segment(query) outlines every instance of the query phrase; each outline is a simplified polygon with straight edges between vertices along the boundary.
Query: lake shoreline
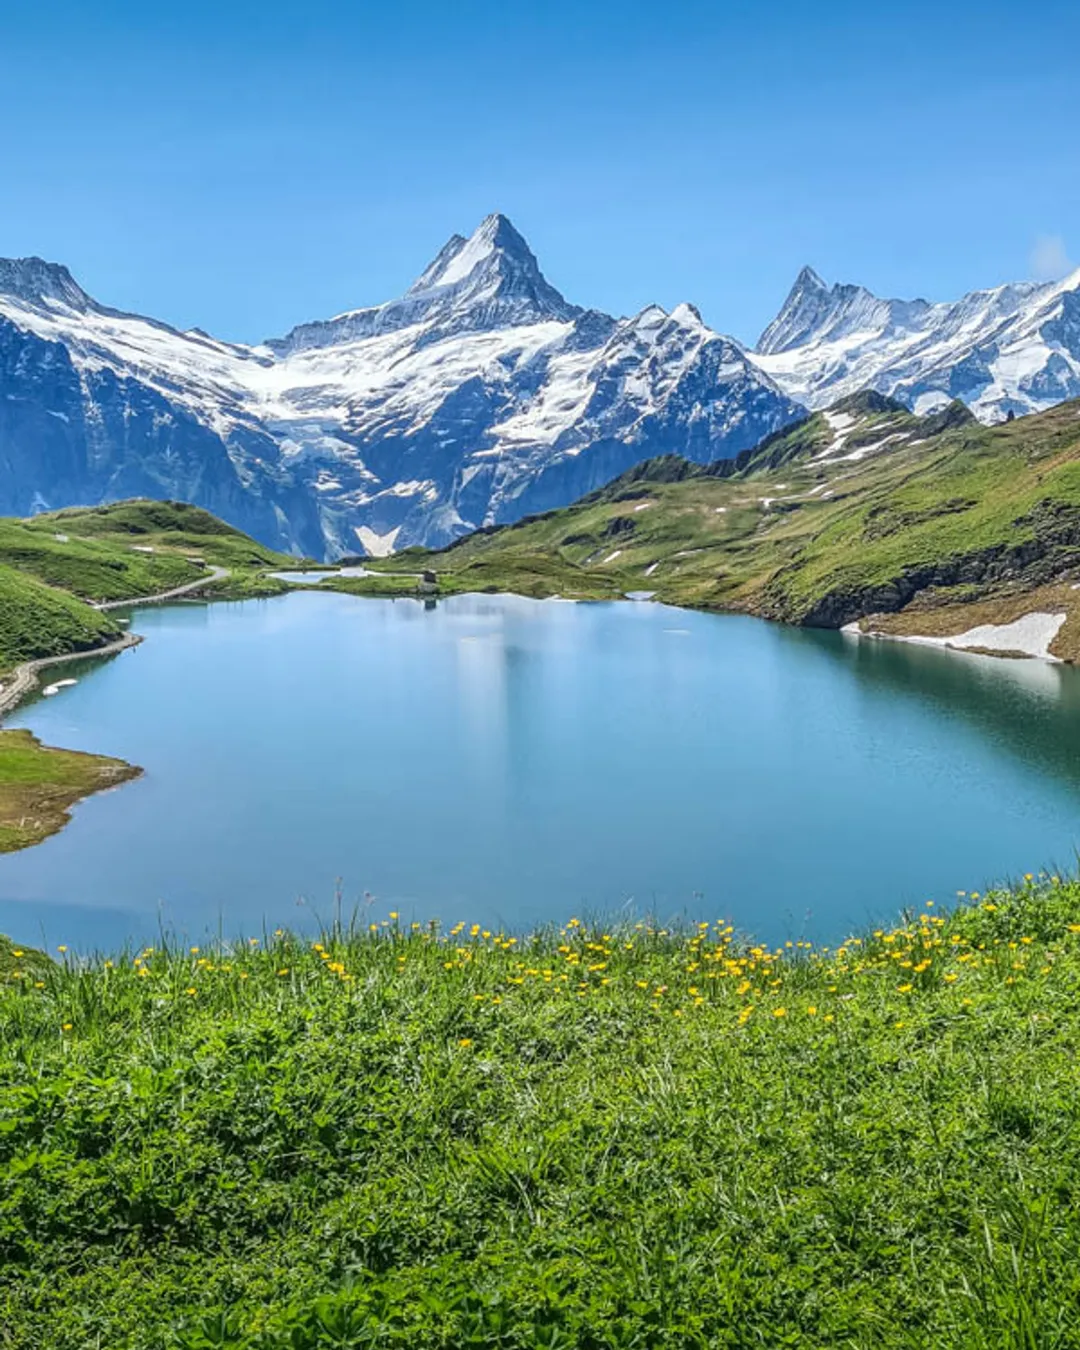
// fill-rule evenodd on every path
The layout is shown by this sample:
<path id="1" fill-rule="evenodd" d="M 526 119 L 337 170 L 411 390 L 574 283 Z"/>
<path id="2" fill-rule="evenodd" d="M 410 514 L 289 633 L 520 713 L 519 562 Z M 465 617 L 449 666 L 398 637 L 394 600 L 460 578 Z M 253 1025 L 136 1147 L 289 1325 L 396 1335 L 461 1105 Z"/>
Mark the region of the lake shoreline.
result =
<path id="1" fill-rule="evenodd" d="M 346 903 L 370 893 L 415 919 L 466 913 L 522 931 L 545 921 L 552 898 L 570 894 L 592 913 L 611 913 L 626 905 L 667 916 L 722 901 L 741 925 L 792 938 L 840 932 L 876 913 L 883 892 L 862 880 L 903 819 L 926 823 L 919 849 L 891 870 L 886 895 L 901 904 L 946 900 L 965 879 L 988 881 L 1060 858 L 1075 838 L 1080 683 L 1040 662 L 969 662 L 879 643 L 857 654 L 843 636 L 774 623 L 726 623 L 659 604 L 549 604 L 507 596 L 456 596 L 439 605 L 357 605 L 333 592 L 274 605 L 162 606 L 133 620 L 149 643 L 138 661 L 101 661 L 60 697 L 34 700 L 9 726 L 31 729 L 44 744 L 118 755 L 151 774 L 126 800 L 92 802 L 57 839 L 6 860 L 5 901 L 33 900 L 58 941 L 98 940 L 106 930 L 151 941 L 162 913 L 199 943 L 223 911 L 231 926 L 286 922 L 299 902 L 311 916 L 329 907 L 339 877 Z M 765 827 L 757 799 L 799 826 L 791 858 L 760 872 Z M 400 848 L 402 822 L 418 820 L 408 853 Z M 823 791 L 821 764 L 834 766 L 837 781 Z"/>
<path id="2" fill-rule="evenodd" d="M 118 786 L 142 775 L 142 769 L 121 759 L 46 745 L 29 729 L 0 730 L 0 854 L 13 853 L 36 845 L 60 831 L 69 822 L 71 809 L 89 796 Z"/>
<path id="3" fill-rule="evenodd" d="M 40 684 L 39 676 L 42 671 L 57 665 L 64 665 L 86 659 L 110 656 L 139 645 L 143 640 L 142 635 L 127 633 L 120 638 L 101 646 L 34 659 L 17 665 L 0 687 L 0 719 L 14 711 Z"/>
<path id="4" fill-rule="evenodd" d="M 1057 641 L 1072 615 L 1068 610 L 1051 614 L 1036 608 L 1005 622 L 977 624 L 946 634 L 895 631 L 876 626 L 866 629 L 862 625 L 903 622 L 903 611 L 892 614 L 872 613 L 838 626 L 796 623 L 750 607 L 722 606 L 705 602 L 696 604 L 666 596 L 657 590 L 647 593 L 627 591 L 566 596 L 560 593 L 536 594 L 506 586 L 475 590 L 441 589 L 428 595 L 378 585 L 380 580 L 412 578 L 415 574 L 373 570 L 364 577 L 349 576 L 343 584 L 335 585 L 333 573 L 325 574 L 325 583 L 286 582 L 290 590 L 334 592 L 372 599 L 440 600 L 465 595 L 506 595 L 535 600 L 565 600 L 575 603 L 631 602 L 664 604 L 671 608 L 717 616 L 749 617 L 793 629 L 813 628 L 867 638 L 887 638 L 1001 659 L 1040 659 L 1055 664 L 1075 665 L 1072 655 L 1055 655 L 1048 649 Z M 950 611 L 944 606 L 937 613 L 942 616 Z M 919 621 L 913 613 L 911 622 Z"/>
<path id="5" fill-rule="evenodd" d="M 1029 659 L 1055 664 L 1066 664 L 1047 650 L 1065 621 L 1065 614 L 1041 614 L 1037 612 L 995 627 L 1007 640 L 997 649 L 986 640 L 995 625 L 986 625 L 978 631 L 979 642 L 956 642 L 954 637 L 970 637 L 976 630 L 956 635 L 928 635 L 862 629 L 863 619 L 837 630 L 850 637 L 897 641 L 972 654 Z M 98 647 L 22 663 L 0 689 L 0 720 L 9 715 L 40 686 L 40 672 L 89 658 L 112 656 L 140 644 L 144 636 L 129 632 L 117 640 Z M 500 595 L 529 600 L 567 599 L 561 596 L 532 597 L 513 591 L 454 592 L 433 597 L 411 592 L 389 596 L 367 593 L 366 579 L 352 576 L 348 586 L 291 584 L 281 594 L 302 593 L 342 594 L 361 599 L 407 599 L 421 605 L 434 599 L 449 600 Z M 137 597 L 127 602 L 111 602 L 111 607 L 163 604 L 181 598 L 224 576 L 224 569 L 215 569 L 216 574 L 165 595 Z M 661 597 L 654 601 L 660 606 L 717 617 L 767 618 L 745 610 L 721 609 L 705 605 L 672 604 Z M 52 829 L 13 845 L 13 849 L 31 847 L 65 825 L 70 816 L 64 813 Z M 603 600 L 621 600 L 630 605 L 640 605 L 642 600 L 625 595 L 610 596 Z M 766 621 L 785 629 L 806 628 L 773 619 Z M 581 598 L 574 603 L 588 604 L 597 602 Z M 136 776 L 135 770 L 116 781 Z M 219 597 L 209 595 L 207 602 Z"/>

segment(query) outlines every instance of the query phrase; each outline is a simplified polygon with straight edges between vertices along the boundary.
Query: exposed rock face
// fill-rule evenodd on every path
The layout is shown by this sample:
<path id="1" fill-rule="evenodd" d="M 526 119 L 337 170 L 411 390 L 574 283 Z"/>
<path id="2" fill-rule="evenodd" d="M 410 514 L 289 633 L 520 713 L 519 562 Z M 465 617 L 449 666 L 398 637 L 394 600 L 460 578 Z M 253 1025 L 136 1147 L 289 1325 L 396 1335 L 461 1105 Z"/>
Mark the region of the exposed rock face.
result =
<path id="1" fill-rule="evenodd" d="M 734 341 L 710 331 L 689 304 L 667 313 L 655 305 L 623 321 L 570 304 L 546 281 L 525 241 L 504 216 L 489 216 L 468 240 L 455 234 L 401 299 L 302 326 L 260 347 L 238 346 L 109 309 L 90 298 L 64 268 L 33 259 L 0 262 L 0 511 L 17 513 L 141 494 L 192 500 L 272 545 L 319 556 L 384 553 L 413 543 L 444 544 L 469 530 L 569 502 L 645 458 L 670 450 L 702 463 L 736 454 L 803 413 Z"/>
<path id="2" fill-rule="evenodd" d="M 94 359 L 90 345 L 81 349 L 19 323 L 23 314 L 46 311 L 70 323 L 100 315 L 112 322 L 71 280 L 66 270 L 32 260 L 24 267 L 0 266 L 0 284 L 21 287 L 16 304 L 0 294 L 0 514 L 26 515 L 45 509 L 143 496 L 193 501 L 271 545 L 301 552 L 323 552 L 323 535 L 319 514 L 306 491 L 282 465 L 278 446 L 256 423 L 237 421 L 226 438 L 187 401 L 168 395 L 160 386 L 114 363 Z M 37 298 L 29 298 L 31 285 L 38 287 Z"/>

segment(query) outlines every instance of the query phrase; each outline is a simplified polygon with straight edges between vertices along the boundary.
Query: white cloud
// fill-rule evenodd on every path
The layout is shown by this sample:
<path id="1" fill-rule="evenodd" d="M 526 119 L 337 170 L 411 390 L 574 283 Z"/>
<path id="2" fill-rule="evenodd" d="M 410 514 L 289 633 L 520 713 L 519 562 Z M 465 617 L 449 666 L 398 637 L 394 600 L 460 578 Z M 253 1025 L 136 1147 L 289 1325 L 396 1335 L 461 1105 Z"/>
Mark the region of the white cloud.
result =
<path id="1" fill-rule="evenodd" d="M 1070 261 L 1062 236 L 1040 235 L 1036 239 L 1031 251 L 1030 260 L 1032 275 L 1039 280 L 1058 280 L 1073 270 L 1074 264 Z"/>

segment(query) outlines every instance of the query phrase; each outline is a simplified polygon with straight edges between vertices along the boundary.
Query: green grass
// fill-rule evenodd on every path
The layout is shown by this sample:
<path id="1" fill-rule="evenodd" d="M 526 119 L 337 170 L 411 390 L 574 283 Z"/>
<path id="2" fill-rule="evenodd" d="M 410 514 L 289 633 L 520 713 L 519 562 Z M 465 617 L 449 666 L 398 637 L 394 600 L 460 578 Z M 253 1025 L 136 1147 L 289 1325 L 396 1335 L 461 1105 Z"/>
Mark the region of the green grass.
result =
<path id="1" fill-rule="evenodd" d="M 62 951 L 50 967 L 26 948 L 0 950 L 0 1345 L 38 1350 L 163 1347 L 304 1350 L 309 1347 L 610 1347 L 858 1347 L 957 1350 L 1061 1350 L 1080 1345 L 1080 1114 L 1075 1041 L 1080 1030 L 1080 885 L 1044 877 L 938 917 L 934 910 L 832 950 L 754 947 L 719 925 L 686 932 L 566 929 L 521 941 L 458 927 L 444 937 L 390 920 L 309 942 L 287 934 L 219 950 L 160 949 L 83 962 Z"/>
<path id="2" fill-rule="evenodd" d="M 854 420 L 839 453 L 845 455 L 889 441 L 861 459 L 822 458 L 834 436 L 820 413 L 732 461 L 703 468 L 669 455 L 640 466 L 573 506 L 492 531 L 480 531 L 435 554 L 417 550 L 374 566 L 381 570 L 434 569 L 443 590 L 496 589 L 599 598 L 647 588 L 672 604 L 745 611 L 793 622 L 838 623 L 882 609 L 894 610 L 932 587 L 974 582 L 973 599 L 993 599 L 1005 587 L 1032 587 L 1080 572 L 1080 403 L 1073 402 L 995 428 L 980 427 L 960 407 L 923 420 L 878 396 L 859 395 L 836 406 Z"/>
<path id="3" fill-rule="evenodd" d="M 89 602 L 115 601 L 158 594 L 200 579 L 212 565 L 230 568 L 230 576 L 212 587 L 214 595 L 233 598 L 279 594 L 288 588 L 264 574 L 266 569 L 290 564 L 291 559 L 262 546 L 205 511 L 180 503 L 135 500 L 94 508 L 65 510 L 24 520 L 0 518 L 0 673 L 27 659 L 89 649 L 118 637 L 122 630 L 111 616 L 96 613 Z"/>
<path id="4" fill-rule="evenodd" d="M 138 770 L 122 761 L 106 757 L 45 747 L 27 730 L 0 731 L 0 854 L 33 845 L 60 829 L 68 821 L 70 807 L 77 801 L 94 792 L 117 785 L 138 774 Z"/>
<path id="5" fill-rule="evenodd" d="M 146 553 L 135 551 L 126 537 L 118 540 L 104 536 L 83 539 L 62 529 L 54 528 L 39 519 L 28 521 L 0 519 L 0 556 L 5 564 L 33 576 L 44 583 L 90 601 L 110 601 L 164 591 L 197 579 L 204 569 L 176 553 Z"/>
<path id="6" fill-rule="evenodd" d="M 244 572 L 294 566 L 297 559 L 265 547 L 201 508 L 178 502 L 138 499 L 92 508 L 70 509 L 34 518 L 31 526 L 40 531 L 65 533 L 83 543 L 97 541 L 132 567 L 132 557 L 150 568 L 173 566 L 186 557 Z M 128 590 L 125 595 L 148 594 L 167 588 L 154 584 L 143 590 Z M 160 557 L 134 551 L 148 546 L 163 552 Z M 199 576 L 197 563 L 190 577 L 181 580 Z"/>
<path id="7" fill-rule="evenodd" d="M 0 674 L 27 660 L 89 649 L 116 639 L 123 631 L 112 615 L 99 613 L 73 595 L 46 585 L 35 577 L 2 562 L 4 555 L 0 551 Z"/>

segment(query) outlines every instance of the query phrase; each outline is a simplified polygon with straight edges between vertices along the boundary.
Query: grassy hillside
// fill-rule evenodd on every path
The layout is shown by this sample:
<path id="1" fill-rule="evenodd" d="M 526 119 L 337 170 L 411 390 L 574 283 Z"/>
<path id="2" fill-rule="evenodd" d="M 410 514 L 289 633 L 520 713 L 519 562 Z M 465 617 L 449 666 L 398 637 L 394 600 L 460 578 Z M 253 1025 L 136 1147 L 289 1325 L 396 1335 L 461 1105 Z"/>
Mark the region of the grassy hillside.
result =
<path id="1" fill-rule="evenodd" d="M 513 589 L 527 593 L 601 597 L 644 589 L 671 603 L 746 611 L 794 622 L 836 626 L 868 614 L 902 611 L 915 600 L 957 607 L 955 618 L 965 628 L 964 606 L 1003 599 L 1073 575 L 1080 567 L 1080 402 L 992 428 L 979 426 L 960 405 L 923 420 L 878 395 L 858 395 L 770 439 L 737 461 L 701 468 L 671 456 L 648 462 L 572 507 L 508 527 L 478 532 L 435 555 L 412 550 L 376 567 L 393 572 L 428 566 L 437 572 L 442 590 Z M 1068 650 L 1080 646 L 1080 618 L 1072 618 L 1061 639 Z M 358 580 L 338 585 L 359 591 L 379 585 Z"/>
<path id="2" fill-rule="evenodd" d="M 263 569 L 295 565 L 296 559 L 263 546 L 201 508 L 173 501 L 132 500 L 93 508 L 70 509 L 37 517 L 24 525 L 38 534 L 66 534 L 70 549 L 78 548 L 80 558 L 88 558 L 91 550 L 99 549 L 122 570 L 124 587 L 118 596 L 92 596 L 109 599 L 157 593 L 198 577 L 207 564 L 231 569 L 232 577 L 215 589 L 215 593 L 282 592 L 284 586 L 260 576 Z M 5 551 L 3 536 L 0 532 L 0 557 Z M 88 585 L 85 576 L 77 584 Z"/>
<path id="3" fill-rule="evenodd" d="M 209 566 L 226 566 L 232 575 L 214 588 L 217 594 L 277 593 L 284 587 L 262 575 L 265 568 L 285 565 L 291 560 L 258 544 L 201 509 L 171 502 L 132 501 L 94 508 L 61 511 L 24 520 L 0 518 L 0 673 L 24 660 L 90 648 L 116 637 L 122 631 L 112 616 L 96 613 L 89 602 L 116 601 L 161 593 L 205 577 Z"/>
<path id="4" fill-rule="evenodd" d="M 89 649 L 117 638 L 123 631 L 112 615 L 99 613 L 70 593 L 46 585 L 21 569 L 0 563 L 0 673 L 26 660 Z"/>
<path id="5" fill-rule="evenodd" d="M 284 934 L 227 949 L 151 950 L 82 964 L 60 950 L 56 967 L 20 946 L 0 953 L 0 1344 L 19 1349 L 313 1350 L 322 1347 L 714 1350 L 718 1346 L 924 1350 L 1063 1350 L 1080 1345 L 1080 1117 L 1075 1050 L 1080 1024 L 1080 886 L 1046 878 L 940 916 L 933 910 L 832 950 L 743 944 L 722 924 L 684 933 L 566 929 L 520 942 L 459 926 L 443 937 L 389 921 L 312 943 Z"/>

